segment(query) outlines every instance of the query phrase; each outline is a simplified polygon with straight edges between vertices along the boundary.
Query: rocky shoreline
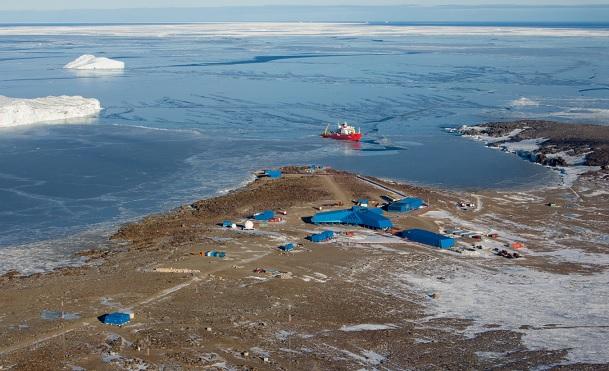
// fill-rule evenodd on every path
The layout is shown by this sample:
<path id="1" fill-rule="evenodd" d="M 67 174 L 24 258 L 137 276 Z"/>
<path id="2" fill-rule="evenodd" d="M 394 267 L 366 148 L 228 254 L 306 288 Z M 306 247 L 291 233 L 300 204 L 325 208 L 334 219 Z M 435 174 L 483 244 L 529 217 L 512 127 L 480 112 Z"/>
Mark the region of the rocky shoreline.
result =
<path id="1" fill-rule="evenodd" d="M 564 168 L 578 166 L 587 166 L 590 171 L 607 170 L 609 166 L 609 126 L 565 123 L 552 121 L 536 120 L 521 120 L 508 122 L 492 122 L 473 126 L 465 125 L 455 129 L 448 129 L 449 131 L 484 142 L 487 146 L 501 149 L 542 165 L 554 168 Z"/>

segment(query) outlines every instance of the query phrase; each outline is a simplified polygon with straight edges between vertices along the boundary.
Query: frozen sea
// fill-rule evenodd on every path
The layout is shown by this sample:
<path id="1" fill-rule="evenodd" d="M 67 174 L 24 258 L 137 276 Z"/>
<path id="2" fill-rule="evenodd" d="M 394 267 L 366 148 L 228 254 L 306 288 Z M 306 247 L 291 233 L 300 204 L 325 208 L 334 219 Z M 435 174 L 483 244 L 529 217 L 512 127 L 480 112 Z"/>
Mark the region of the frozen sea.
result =
<path id="1" fill-rule="evenodd" d="M 232 189 L 249 180 L 256 169 L 291 164 L 320 164 L 386 178 L 455 189 L 510 188 L 528 189 L 558 183 L 558 176 L 550 170 L 448 134 L 441 128 L 518 118 L 551 118 L 578 122 L 609 123 L 609 30 L 601 28 L 460 27 L 347 24 L 256 24 L 0 26 L 0 95 L 29 98 L 57 95 L 79 95 L 99 99 L 104 108 L 99 117 L 67 123 L 48 123 L 0 129 L 0 273 L 12 268 L 28 273 L 47 270 L 74 260 L 66 258 L 75 250 L 96 245 L 119 223 Z M 85 53 L 125 61 L 127 69 L 116 72 L 89 72 L 65 70 L 61 66 Z M 362 128 L 366 139 L 361 145 L 323 140 L 317 135 L 326 125 L 344 119 Z"/>

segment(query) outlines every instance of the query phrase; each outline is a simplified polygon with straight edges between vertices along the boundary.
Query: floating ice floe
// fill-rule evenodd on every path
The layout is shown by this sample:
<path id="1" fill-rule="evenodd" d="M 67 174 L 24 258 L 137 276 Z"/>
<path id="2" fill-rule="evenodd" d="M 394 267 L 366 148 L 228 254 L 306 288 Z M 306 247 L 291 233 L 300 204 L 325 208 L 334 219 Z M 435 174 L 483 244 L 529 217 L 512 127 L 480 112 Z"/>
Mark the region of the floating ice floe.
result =
<path id="1" fill-rule="evenodd" d="M 535 101 L 525 97 L 521 97 L 521 98 L 514 100 L 510 102 L 510 105 L 516 107 L 524 107 L 539 106 L 539 103 Z"/>
<path id="2" fill-rule="evenodd" d="M 97 57 L 94 55 L 83 55 L 64 66 L 65 69 L 88 70 L 121 70 L 125 68 L 125 62 L 119 61 L 104 57 Z"/>
<path id="3" fill-rule="evenodd" d="M 59 121 L 94 116 L 102 109 L 99 100 L 91 98 L 86 98 L 79 96 L 52 96 L 30 99 L 15 98 L 0 96 L 0 127 L 6 127 L 31 124 L 33 123 Z"/>

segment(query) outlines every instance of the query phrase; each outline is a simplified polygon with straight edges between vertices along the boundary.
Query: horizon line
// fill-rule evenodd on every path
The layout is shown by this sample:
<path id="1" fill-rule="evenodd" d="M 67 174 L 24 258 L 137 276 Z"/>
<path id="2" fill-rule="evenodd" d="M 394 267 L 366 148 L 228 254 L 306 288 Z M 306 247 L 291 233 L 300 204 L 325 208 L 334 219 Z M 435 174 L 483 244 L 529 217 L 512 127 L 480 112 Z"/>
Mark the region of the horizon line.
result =
<path id="1" fill-rule="evenodd" d="M 32 12 L 80 11 L 106 11 L 129 10 L 192 9 L 223 9 L 246 8 L 329 8 L 396 8 L 401 7 L 424 8 L 460 8 L 464 9 L 491 8 L 503 9 L 527 8 L 609 8 L 609 2 L 602 4 L 542 4 L 504 4 L 500 3 L 492 4 L 482 4 L 478 5 L 470 4 L 439 4 L 435 5 L 417 4 L 397 4 L 375 5 L 350 4 L 320 5 L 292 4 L 233 5 L 184 6 L 161 6 L 139 7 L 109 8 L 67 8 L 45 9 L 34 9 L 28 8 L 0 10 L 0 13 L 7 12 L 21 12 L 25 11 Z"/>
<path id="2" fill-rule="evenodd" d="M 136 22 L 0 22 L 0 28 L 4 27 L 35 26 L 51 26 L 125 26 L 186 25 L 233 24 L 303 24 L 354 25 L 389 26 L 393 25 L 419 27 L 481 27 L 479 28 L 490 27 L 535 28 L 572 28 L 576 29 L 581 27 L 590 28 L 609 29 L 609 21 L 602 22 L 586 21 L 479 21 L 472 22 L 468 21 L 381 21 L 377 20 L 365 21 L 359 21 L 356 20 L 352 21 L 194 21 L 152 22 L 148 21 Z"/>

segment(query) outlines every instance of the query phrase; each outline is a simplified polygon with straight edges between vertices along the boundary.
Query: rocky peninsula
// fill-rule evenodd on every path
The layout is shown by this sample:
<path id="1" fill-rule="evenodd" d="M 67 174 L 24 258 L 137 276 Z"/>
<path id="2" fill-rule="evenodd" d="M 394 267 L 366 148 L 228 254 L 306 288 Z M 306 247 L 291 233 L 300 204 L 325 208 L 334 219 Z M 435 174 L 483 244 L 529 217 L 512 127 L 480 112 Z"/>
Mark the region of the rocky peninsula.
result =
<path id="1" fill-rule="evenodd" d="M 555 167 L 586 166 L 592 168 L 589 170 L 607 169 L 609 165 L 609 126 L 585 124 L 578 124 L 539 120 L 521 120 L 510 122 L 494 122 L 471 126 L 465 125 L 455 130 L 458 134 L 485 142 L 488 146 L 502 149 L 546 166 Z"/>

